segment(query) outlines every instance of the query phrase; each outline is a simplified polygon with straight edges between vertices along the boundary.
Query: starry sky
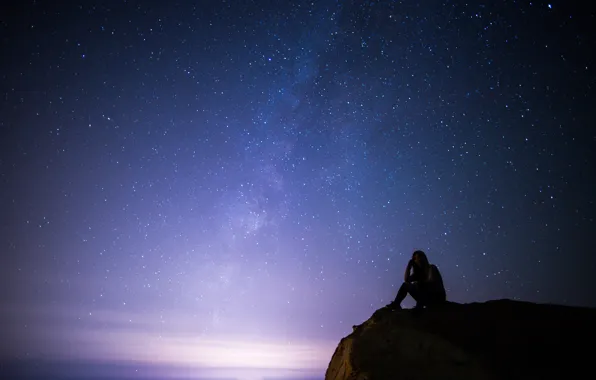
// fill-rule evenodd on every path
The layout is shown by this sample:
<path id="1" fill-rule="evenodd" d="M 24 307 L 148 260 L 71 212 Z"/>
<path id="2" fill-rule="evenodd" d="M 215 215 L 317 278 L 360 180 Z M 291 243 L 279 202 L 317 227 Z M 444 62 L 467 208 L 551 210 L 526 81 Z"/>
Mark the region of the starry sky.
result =
<path id="1" fill-rule="evenodd" d="M 403 278 L 403 269 L 414 249 L 423 249 L 442 272 L 450 301 L 471 302 L 502 298 L 594 307 L 596 184 L 594 110 L 596 103 L 596 12 L 556 1 L 461 2 L 445 0 L 403 1 L 113 1 L 97 2 L 20 1 L 2 5 L 0 73 L 0 320 L 7 343 L 0 348 L 1 361 L 30 360 L 78 365 L 123 367 L 126 373 L 159 367 L 169 375 L 185 367 L 185 375 L 219 376 L 240 367 L 238 378 L 259 378 L 264 373 L 321 377 L 339 340 L 393 298 Z"/>

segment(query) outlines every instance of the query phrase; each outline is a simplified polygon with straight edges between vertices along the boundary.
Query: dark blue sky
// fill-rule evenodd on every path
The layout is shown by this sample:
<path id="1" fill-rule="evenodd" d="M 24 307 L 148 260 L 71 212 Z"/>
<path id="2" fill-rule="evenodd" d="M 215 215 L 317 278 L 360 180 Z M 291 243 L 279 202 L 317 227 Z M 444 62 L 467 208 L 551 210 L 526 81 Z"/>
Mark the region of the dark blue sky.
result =
<path id="1" fill-rule="evenodd" d="M 594 298 L 596 185 L 594 117 L 596 71 L 593 9 L 573 9 L 562 2 L 505 1 L 501 2 L 418 1 L 348 2 L 326 0 L 313 2 L 264 1 L 140 2 L 22 2 L 1 6 L 0 173 L 1 323 L 12 344 L 0 348 L 0 358 L 57 361 L 147 363 L 168 366 L 281 368 L 323 373 L 341 336 L 394 298 L 411 252 L 422 248 L 441 270 L 450 300 L 463 303 L 503 298 L 596 307 Z"/>

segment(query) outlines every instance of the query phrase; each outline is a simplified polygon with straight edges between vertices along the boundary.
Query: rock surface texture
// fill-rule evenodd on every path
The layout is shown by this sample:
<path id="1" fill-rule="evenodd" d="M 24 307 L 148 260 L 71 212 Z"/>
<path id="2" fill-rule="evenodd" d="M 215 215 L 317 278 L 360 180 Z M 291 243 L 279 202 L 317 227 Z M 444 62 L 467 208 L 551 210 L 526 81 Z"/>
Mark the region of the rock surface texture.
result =
<path id="1" fill-rule="evenodd" d="M 326 371 L 325 380 L 447 379 L 570 379 L 590 377 L 596 363 L 595 349 L 596 337 L 596 309 L 592 309 L 502 300 L 483 303 L 460 304 L 450 303 L 438 308 L 419 311 L 378 309 L 369 320 L 354 328 L 353 333 L 341 340 Z"/>

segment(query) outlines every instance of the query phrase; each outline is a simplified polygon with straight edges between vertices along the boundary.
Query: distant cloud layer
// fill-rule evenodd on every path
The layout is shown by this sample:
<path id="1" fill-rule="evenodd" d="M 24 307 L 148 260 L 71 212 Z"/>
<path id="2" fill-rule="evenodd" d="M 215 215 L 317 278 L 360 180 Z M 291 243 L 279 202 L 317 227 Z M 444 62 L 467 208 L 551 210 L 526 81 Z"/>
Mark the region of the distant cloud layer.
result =
<path id="1" fill-rule="evenodd" d="M 17 339 L 21 347 L 10 347 L 11 353 L 26 357 L 63 361 L 132 362 L 145 364 L 203 368 L 208 367 L 295 370 L 320 370 L 326 366 L 337 342 L 296 341 L 286 342 L 264 339 L 230 329 L 230 334 L 216 334 L 203 330 L 200 325 L 213 323 L 208 320 L 177 314 L 153 314 L 118 312 L 111 310 L 101 310 L 89 313 L 78 310 L 50 307 L 46 305 L 39 308 L 9 308 L 2 312 L 2 320 L 16 322 L 16 316 L 20 321 L 19 326 L 9 326 L 15 331 L 26 333 Z M 22 322 L 27 326 L 26 331 L 19 327 Z"/>

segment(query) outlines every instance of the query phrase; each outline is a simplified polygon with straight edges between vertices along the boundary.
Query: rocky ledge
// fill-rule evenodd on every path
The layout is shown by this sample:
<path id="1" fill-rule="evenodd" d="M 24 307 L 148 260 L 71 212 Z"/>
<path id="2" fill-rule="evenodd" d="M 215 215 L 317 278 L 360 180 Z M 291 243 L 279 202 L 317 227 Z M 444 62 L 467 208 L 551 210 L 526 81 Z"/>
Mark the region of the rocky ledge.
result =
<path id="1" fill-rule="evenodd" d="M 325 376 L 325 380 L 446 379 L 573 379 L 587 376 L 591 377 L 596 361 L 594 345 L 596 341 L 596 309 L 574 307 L 504 300 L 498 300 L 482 303 L 460 304 L 448 303 L 440 307 L 418 311 L 412 310 L 392 310 L 386 307 L 378 310 L 363 324 L 356 326 L 351 334 L 341 340 L 331 360 Z"/>

